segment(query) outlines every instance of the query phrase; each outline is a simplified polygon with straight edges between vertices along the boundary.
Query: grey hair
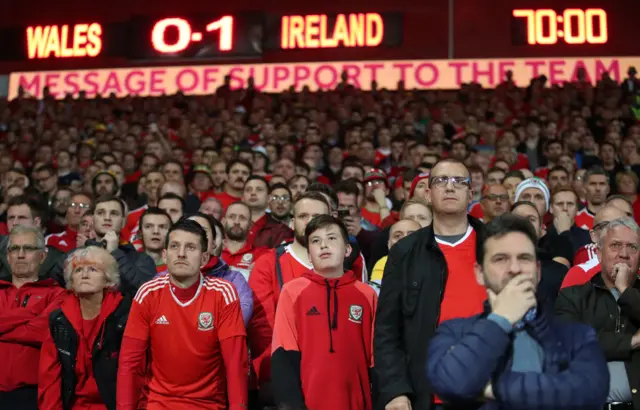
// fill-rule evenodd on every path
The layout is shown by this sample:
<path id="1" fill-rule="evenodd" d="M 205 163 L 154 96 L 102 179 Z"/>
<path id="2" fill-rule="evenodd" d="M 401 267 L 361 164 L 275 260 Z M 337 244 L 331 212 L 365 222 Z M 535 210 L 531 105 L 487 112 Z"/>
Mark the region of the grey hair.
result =
<path id="1" fill-rule="evenodd" d="M 640 227 L 635 221 L 632 217 L 625 216 L 625 217 L 618 218 L 611 221 L 606 225 L 600 233 L 597 245 L 598 249 L 602 249 L 604 244 L 604 239 L 610 230 L 619 227 L 625 227 L 633 230 L 636 234 L 640 236 Z"/>
<path id="2" fill-rule="evenodd" d="M 11 244 L 11 239 L 14 235 L 31 234 L 35 235 L 36 239 L 36 247 L 40 250 L 45 250 L 45 239 L 43 234 L 41 230 L 37 227 L 33 226 L 19 225 L 15 225 L 11 231 L 9 237 L 7 244 L 7 249 Z"/>
<path id="3" fill-rule="evenodd" d="M 120 283 L 120 279 L 117 261 L 110 253 L 103 248 L 95 246 L 88 246 L 88 247 L 77 249 L 70 253 L 64 263 L 64 279 L 68 290 L 73 290 L 73 272 L 76 265 L 82 263 L 93 266 L 100 269 L 104 272 L 106 281 L 105 288 L 114 287 L 118 287 Z"/>

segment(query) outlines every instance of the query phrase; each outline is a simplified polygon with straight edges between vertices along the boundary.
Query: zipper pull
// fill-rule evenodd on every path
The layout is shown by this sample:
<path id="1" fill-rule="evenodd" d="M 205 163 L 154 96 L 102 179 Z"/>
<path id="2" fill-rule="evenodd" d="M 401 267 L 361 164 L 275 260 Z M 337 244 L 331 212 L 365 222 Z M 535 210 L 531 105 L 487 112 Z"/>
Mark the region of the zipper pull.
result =
<path id="1" fill-rule="evenodd" d="M 28 301 L 30 297 L 30 294 L 27 294 L 24 299 L 22 303 L 22 308 L 25 308 L 27 305 Z"/>

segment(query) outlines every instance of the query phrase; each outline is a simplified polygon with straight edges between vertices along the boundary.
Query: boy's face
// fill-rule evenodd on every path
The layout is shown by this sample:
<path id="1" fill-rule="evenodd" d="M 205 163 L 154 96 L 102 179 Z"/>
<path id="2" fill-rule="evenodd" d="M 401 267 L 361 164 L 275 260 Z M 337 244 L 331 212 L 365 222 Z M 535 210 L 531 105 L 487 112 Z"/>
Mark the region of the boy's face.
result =
<path id="1" fill-rule="evenodd" d="M 329 225 L 313 232 L 308 239 L 308 249 L 309 257 L 315 271 L 319 273 L 335 271 L 339 269 L 343 269 L 344 258 L 351 254 L 351 246 L 345 242 L 339 227 L 336 225 Z"/>

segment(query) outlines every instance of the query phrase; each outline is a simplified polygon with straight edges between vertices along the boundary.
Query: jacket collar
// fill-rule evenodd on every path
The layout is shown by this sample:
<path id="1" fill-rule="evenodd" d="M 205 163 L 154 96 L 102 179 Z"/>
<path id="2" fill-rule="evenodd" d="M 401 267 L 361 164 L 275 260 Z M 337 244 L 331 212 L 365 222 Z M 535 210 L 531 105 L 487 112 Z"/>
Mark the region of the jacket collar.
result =
<path id="1" fill-rule="evenodd" d="M 550 324 L 549 317 L 545 310 L 544 305 L 537 297 L 538 302 L 536 308 L 537 312 L 534 319 L 526 323 L 524 328 L 534 339 L 543 344 L 544 341 L 549 340 L 549 336 Z M 484 302 L 484 310 L 481 316 L 484 317 L 488 316 L 492 312 L 488 300 Z"/>
<path id="2" fill-rule="evenodd" d="M 467 214 L 468 221 L 471 226 L 476 232 L 477 238 L 481 238 L 480 234 L 484 231 L 484 223 L 480 220 L 473 217 Z M 427 245 L 432 248 L 438 248 L 437 242 L 436 242 L 434 230 L 432 222 L 431 224 L 424 228 L 422 228 L 426 230 L 427 240 Z"/>
<path id="3" fill-rule="evenodd" d="M 356 278 L 353 272 L 349 270 L 345 271 L 343 276 L 336 278 L 332 278 L 328 279 L 312 270 L 309 270 L 303 274 L 303 276 L 313 282 L 324 286 L 328 285 L 333 288 L 339 288 L 346 285 L 350 284 L 356 281 Z"/>
<path id="4" fill-rule="evenodd" d="M 216 264 L 210 269 L 205 272 L 203 269 L 203 274 L 218 277 L 219 277 L 229 270 L 229 266 L 222 258 L 218 258 L 218 260 Z"/>
<path id="5" fill-rule="evenodd" d="M 58 286 L 58 284 L 54 279 L 39 276 L 37 281 L 33 282 L 25 283 L 22 287 L 49 287 Z M 3 277 L 0 281 L 0 288 L 12 287 L 13 285 L 11 277 Z"/>

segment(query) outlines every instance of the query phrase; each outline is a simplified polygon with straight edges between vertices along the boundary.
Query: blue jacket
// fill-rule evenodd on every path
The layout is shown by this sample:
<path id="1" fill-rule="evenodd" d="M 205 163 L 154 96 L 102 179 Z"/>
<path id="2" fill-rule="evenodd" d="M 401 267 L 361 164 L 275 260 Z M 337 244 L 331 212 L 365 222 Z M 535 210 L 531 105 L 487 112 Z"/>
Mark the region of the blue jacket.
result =
<path id="1" fill-rule="evenodd" d="M 539 310 L 536 320 L 526 325 L 526 330 L 542 347 L 544 354 L 543 373 L 511 371 L 512 336 L 494 321 L 487 319 L 488 310 L 481 315 L 469 318 L 449 320 L 440 325 L 428 348 L 427 375 L 435 393 L 446 403 L 464 408 L 526 410 L 602 409 L 607 397 L 609 388 L 609 373 L 606 361 L 593 329 L 584 324 L 555 322 Z M 479 398 L 490 380 L 496 400 L 482 402 Z"/>
<path id="2" fill-rule="evenodd" d="M 223 279 L 233 284 L 237 290 L 240 301 L 243 318 L 245 327 L 247 327 L 252 316 L 253 312 L 253 293 L 245 278 L 240 272 L 230 269 L 229 265 L 220 258 L 218 262 L 210 271 L 206 272 L 206 276 L 211 276 Z"/>

